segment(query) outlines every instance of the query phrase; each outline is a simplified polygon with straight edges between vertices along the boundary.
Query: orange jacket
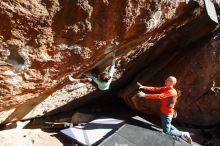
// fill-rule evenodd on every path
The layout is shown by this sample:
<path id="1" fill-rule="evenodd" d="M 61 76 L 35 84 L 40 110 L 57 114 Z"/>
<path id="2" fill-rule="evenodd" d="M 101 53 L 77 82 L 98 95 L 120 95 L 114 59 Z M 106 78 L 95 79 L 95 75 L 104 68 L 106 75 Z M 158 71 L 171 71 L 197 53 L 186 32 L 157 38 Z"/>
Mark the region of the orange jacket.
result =
<path id="1" fill-rule="evenodd" d="M 158 92 L 161 94 L 147 94 L 143 97 L 149 99 L 161 99 L 161 105 L 160 110 L 163 114 L 168 115 L 172 115 L 174 112 L 174 107 L 177 101 L 177 93 L 175 89 L 170 87 L 145 87 L 144 90 L 155 91 L 153 92 Z"/>

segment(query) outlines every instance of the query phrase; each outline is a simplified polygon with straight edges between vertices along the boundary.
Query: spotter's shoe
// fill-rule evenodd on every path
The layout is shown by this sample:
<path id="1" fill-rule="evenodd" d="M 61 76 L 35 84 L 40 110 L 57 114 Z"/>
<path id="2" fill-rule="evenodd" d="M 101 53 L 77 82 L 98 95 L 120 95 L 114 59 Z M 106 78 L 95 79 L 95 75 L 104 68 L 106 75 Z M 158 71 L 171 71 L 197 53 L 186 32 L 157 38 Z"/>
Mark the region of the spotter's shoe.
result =
<path id="1" fill-rule="evenodd" d="M 183 132 L 181 138 L 188 142 L 190 144 L 192 144 L 192 139 L 189 133 L 190 132 Z"/>

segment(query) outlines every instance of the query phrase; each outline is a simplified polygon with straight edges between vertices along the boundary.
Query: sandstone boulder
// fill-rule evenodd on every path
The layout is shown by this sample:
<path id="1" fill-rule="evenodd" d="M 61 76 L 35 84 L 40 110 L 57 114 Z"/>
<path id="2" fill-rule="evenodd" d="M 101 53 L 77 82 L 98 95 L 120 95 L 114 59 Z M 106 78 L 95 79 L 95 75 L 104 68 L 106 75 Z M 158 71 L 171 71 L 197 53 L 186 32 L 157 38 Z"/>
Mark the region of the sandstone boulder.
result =
<path id="1" fill-rule="evenodd" d="M 1 145 L 14 146 L 46 146 L 50 145 L 59 146 L 63 146 L 63 145 L 57 138 L 52 136 L 48 133 L 41 131 L 43 130 L 37 129 L 33 130 L 23 129 L 11 129 L 13 130 L 9 130 L 1 131 L 0 134 Z"/>
<path id="2" fill-rule="evenodd" d="M 6 0 L 0 1 L 0 19 L 2 20 L 0 28 L 0 123 L 7 123 L 11 121 L 36 117 L 55 113 L 72 108 L 75 108 L 96 99 L 105 93 L 98 91 L 94 85 L 81 83 L 77 84 L 71 84 L 65 80 L 67 75 L 72 75 L 77 78 L 84 72 L 89 71 L 95 67 L 102 71 L 106 69 L 110 64 L 111 60 L 111 52 L 116 49 L 118 58 L 117 70 L 114 77 L 114 81 L 111 87 L 114 92 L 133 81 L 134 76 L 154 62 L 158 64 L 156 68 L 152 69 L 152 72 L 156 73 L 171 60 L 188 45 L 213 32 L 216 28 L 216 24 L 209 19 L 204 8 L 203 1 L 199 0 L 195 1 L 163 1 L 131 0 L 123 1 L 114 0 L 110 1 L 106 0 L 101 1 L 83 0 L 79 0 L 75 1 L 69 0 L 62 1 L 58 0 L 29 0 L 23 1 L 17 0 L 10 2 Z M 168 54 L 170 54 L 168 58 L 164 57 Z M 132 87 L 131 91 L 136 91 Z"/>

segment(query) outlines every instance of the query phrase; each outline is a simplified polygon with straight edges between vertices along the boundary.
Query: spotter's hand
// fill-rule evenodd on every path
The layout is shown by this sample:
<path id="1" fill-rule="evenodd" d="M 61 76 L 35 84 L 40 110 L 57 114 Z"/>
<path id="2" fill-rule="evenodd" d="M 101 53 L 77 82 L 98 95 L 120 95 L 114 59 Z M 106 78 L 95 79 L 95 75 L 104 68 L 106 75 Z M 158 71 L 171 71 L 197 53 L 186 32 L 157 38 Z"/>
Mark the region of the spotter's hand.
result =
<path id="1" fill-rule="evenodd" d="M 137 95 L 137 97 L 144 97 L 145 95 L 145 93 L 143 92 L 138 92 Z"/>
<path id="2" fill-rule="evenodd" d="M 137 84 L 139 87 L 139 89 L 143 89 L 144 87 L 145 86 L 141 85 L 138 81 Z"/>

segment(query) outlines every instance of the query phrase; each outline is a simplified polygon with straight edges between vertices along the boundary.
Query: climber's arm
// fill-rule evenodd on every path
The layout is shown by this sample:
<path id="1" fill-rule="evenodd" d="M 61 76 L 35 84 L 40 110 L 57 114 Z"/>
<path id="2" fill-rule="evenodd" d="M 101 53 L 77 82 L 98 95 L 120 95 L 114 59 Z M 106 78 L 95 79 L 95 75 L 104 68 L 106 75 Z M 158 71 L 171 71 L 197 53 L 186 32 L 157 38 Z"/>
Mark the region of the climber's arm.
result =
<path id="1" fill-rule="evenodd" d="M 113 75 L 115 71 L 116 60 L 114 58 L 112 61 L 112 64 L 110 68 L 108 73 L 110 77 L 113 77 Z"/>

